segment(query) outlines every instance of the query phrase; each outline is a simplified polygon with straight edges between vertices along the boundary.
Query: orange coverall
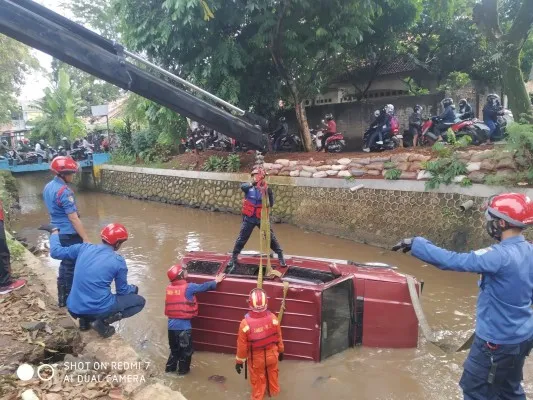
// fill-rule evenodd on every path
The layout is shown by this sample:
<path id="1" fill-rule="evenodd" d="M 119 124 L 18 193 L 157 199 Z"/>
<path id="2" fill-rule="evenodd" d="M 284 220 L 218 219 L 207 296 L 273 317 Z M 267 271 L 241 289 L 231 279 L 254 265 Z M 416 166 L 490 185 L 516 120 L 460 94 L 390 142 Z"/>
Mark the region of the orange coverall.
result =
<path id="1" fill-rule="evenodd" d="M 272 314 L 273 320 L 273 324 L 277 326 L 277 330 L 279 339 L 277 344 L 271 344 L 263 349 L 252 349 L 248 339 L 248 334 L 249 328 L 246 319 L 242 320 L 238 331 L 237 350 L 236 362 L 241 364 L 248 359 L 248 368 L 252 390 L 251 397 L 252 400 L 263 400 L 268 383 L 268 392 L 270 396 L 276 396 L 280 391 L 278 379 L 278 354 L 284 352 L 284 347 L 282 339 L 281 328 L 276 317 Z"/>

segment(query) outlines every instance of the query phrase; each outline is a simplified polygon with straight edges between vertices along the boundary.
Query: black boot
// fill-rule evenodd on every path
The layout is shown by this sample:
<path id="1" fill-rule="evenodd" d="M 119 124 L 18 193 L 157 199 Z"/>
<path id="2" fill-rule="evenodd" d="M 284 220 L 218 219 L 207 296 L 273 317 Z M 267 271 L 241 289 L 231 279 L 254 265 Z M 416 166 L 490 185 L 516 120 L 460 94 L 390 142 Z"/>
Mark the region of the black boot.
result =
<path id="1" fill-rule="evenodd" d="M 87 331 L 91 328 L 90 321 L 84 318 L 79 318 L 79 330 L 82 331 Z"/>
<path id="2" fill-rule="evenodd" d="M 108 338 L 115 334 L 115 328 L 105 323 L 104 322 L 104 321 L 100 319 L 91 323 L 91 327 L 96 331 L 97 331 L 100 336 L 104 338 Z"/>
<path id="3" fill-rule="evenodd" d="M 58 284 L 57 289 L 58 287 L 58 306 L 61 307 L 65 307 L 66 305 L 67 296 L 66 292 L 66 288 L 64 285 Z"/>
<path id="4" fill-rule="evenodd" d="M 287 264 L 286 263 L 282 252 L 278 252 L 280 253 L 277 253 L 278 257 L 278 259 L 280 266 L 285 267 Z"/>
<path id="5" fill-rule="evenodd" d="M 116 312 L 115 314 L 111 314 L 111 315 L 103 319 L 104 324 L 110 325 L 111 324 L 115 322 L 120 321 L 123 317 L 122 313 L 120 312 Z"/>

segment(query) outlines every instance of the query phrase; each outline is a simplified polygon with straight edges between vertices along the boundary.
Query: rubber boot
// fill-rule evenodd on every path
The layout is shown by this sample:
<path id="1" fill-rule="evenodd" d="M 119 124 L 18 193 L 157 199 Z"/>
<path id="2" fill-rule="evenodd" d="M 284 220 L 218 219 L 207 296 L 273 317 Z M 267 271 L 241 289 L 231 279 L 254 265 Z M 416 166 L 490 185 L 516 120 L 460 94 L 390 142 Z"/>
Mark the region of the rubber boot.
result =
<path id="1" fill-rule="evenodd" d="M 278 252 L 280 253 L 277 253 L 278 257 L 278 259 L 280 266 L 285 267 L 287 264 L 286 263 L 282 252 Z"/>
<path id="2" fill-rule="evenodd" d="M 102 337 L 104 338 L 108 338 L 115 334 L 115 329 L 114 327 L 104 323 L 104 321 L 100 319 L 98 319 L 91 323 L 91 327 Z"/>
<path id="3" fill-rule="evenodd" d="M 87 331 L 91 329 L 90 321 L 84 318 L 79 318 L 78 323 L 79 321 L 79 330 L 82 331 Z"/>
<path id="4" fill-rule="evenodd" d="M 111 315 L 103 319 L 104 324 L 110 325 L 111 324 L 115 322 L 120 321 L 123 317 L 122 313 L 120 312 L 116 312 L 115 314 L 111 314 Z"/>
<path id="5" fill-rule="evenodd" d="M 58 287 L 58 306 L 61 307 L 65 307 L 66 305 L 67 296 L 66 292 L 66 288 L 64 285 L 58 284 L 57 289 Z"/>

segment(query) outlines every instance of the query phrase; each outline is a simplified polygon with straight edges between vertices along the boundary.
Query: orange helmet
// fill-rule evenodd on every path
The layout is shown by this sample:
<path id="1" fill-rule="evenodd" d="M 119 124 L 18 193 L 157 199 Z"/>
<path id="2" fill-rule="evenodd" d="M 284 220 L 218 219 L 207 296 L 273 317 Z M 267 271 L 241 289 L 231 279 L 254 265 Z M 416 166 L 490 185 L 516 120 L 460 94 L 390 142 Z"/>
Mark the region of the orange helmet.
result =
<path id="1" fill-rule="evenodd" d="M 252 170 L 251 174 L 254 178 L 257 174 L 256 180 L 263 180 L 266 176 L 267 175 L 265 170 L 261 167 L 257 167 Z"/>
<path id="2" fill-rule="evenodd" d="M 533 204 L 530 199 L 530 198 L 523 194 L 517 193 L 506 193 L 494 196 L 489 199 L 487 205 L 486 214 L 487 220 L 498 219 L 506 221 L 511 227 L 524 228 L 533 224 Z"/>
<path id="3" fill-rule="evenodd" d="M 253 311 L 260 312 L 267 310 L 267 294 L 263 289 L 255 288 L 250 292 L 248 301 L 250 309 Z"/>
<path id="4" fill-rule="evenodd" d="M 122 224 L 116 223 L 112 223 L 103 228 L 101 232 L 101 237 L 104 242 L 110 244 L 108 245 L 114 246 L 117 244 L 125 242 L 129 238 L 128 233 L 126 229 Z"/>
<path id="5" fill-rule="evenodd" d="M 167 275 L 169 279 L 171 282 L 177 279 L 184 269 L 181 264 L 175 264 L 167 271 Z"/>
<path id="6" fill-rule="evenodd" d="M 50 169 L 56 174 L 58 175 L 62 174 L 75 173 L 78 171 L 78 164 L 71 157 L 67 156 L 59 156 L 54 158 L 50 165 Z"/>

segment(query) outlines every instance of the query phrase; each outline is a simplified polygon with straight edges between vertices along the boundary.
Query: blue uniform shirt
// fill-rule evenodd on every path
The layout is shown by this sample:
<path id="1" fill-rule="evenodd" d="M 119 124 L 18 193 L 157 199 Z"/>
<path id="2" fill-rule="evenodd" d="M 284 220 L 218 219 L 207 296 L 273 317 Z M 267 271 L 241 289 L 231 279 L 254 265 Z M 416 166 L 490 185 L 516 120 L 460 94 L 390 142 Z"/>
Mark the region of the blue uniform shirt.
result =
<path id="1" fill-rule="evenodd" d="M 213 290 L 215 290 L 217 283 L 213 280 L 202 284 L 188 283 L 187 284 L 185 295 L 187 299 L 192 302 L 193 300 L 193 296 L 197 293 Z M 191 323 L 191 319 L 178 319 L 168 318 L 168 330 L 188 330 L 192 329 Z"/>
<path id="2" fill-rule="evenodd" d="M 75 234 L 77 233 L 74 227 L 67 216 L 67 215 L 78 211 L 76 205 L 73 192 L 62 179 L 57 176 L 45 186 L 43 193 L 44 201 L 49 212 L 51 224 L 55 226 L 59 229 L 61 234 Z M 61 189 L 61 192 L 58 196 L 58 193 Z M 63 186 L 66 188 L 62 190 Z"/>
<path id="3" fill-rule="evenodd" d="M 412 247 L 412 255 L 441 269 L 482 274 L 479 284 L 480 289 L 477 304 L 477 310 L 476 335 L 485 341 L 497 344 L 518 344 L 529 339 L 533 336 L 533 311 L 531 307 L 533 300 L 533 246 L 525 240 L 524 236 L 517 236 L 505 240 L 490 247 L 468 253 L 457 253 L 439 248 L 424 238 L 418 237 L 414 239 Z"/>
<path id="4" fill-rule="evenodd" d="M 53 258 L 62 260 L 67 259 L 76 259 L 72 288 L 67 300 L 67 307 L 71 312 L 82 315 L 91 315 L 104 313 L 109 311 L 116 301 L 116 295 L 123 295 L 135 293 L 135 286 L 127 284 L 127 267 L 124 258 L 115 252 L 111 246 L 104 244 L 96 245 L 88 243 L 76 244 L 66 247 L 62 247 L 57 234 L 52 234 L 50 238 L 50 254 Z M 115 280 L 116 294 L 111 293 L 111 283 Z"/>

